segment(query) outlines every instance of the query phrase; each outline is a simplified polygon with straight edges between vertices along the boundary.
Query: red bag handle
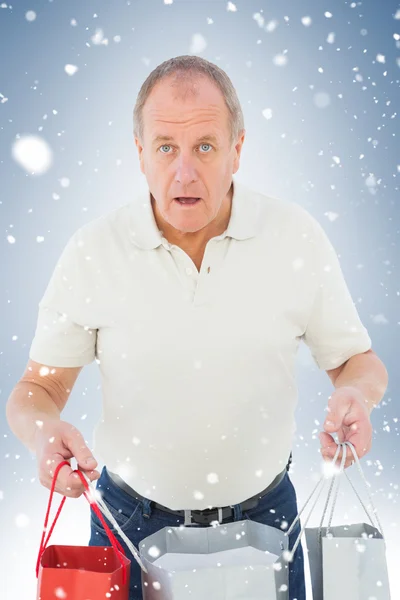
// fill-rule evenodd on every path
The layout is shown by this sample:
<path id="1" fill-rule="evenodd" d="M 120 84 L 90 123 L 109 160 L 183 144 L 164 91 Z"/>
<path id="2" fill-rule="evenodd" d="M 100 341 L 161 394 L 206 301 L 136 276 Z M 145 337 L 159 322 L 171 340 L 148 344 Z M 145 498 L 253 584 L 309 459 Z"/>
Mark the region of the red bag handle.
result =
<path id="1" fill-rule="evenodd" d="M 63 506 L 67 497 L 65 495 L 60 504 L 46 540 L 44 541 L 47 528 L 53 495 L 58 474 L 62 466 L 66 465 L 71 466 L 68 461 L 63 461 L 56 467 L 53 478 L 48 505 L 47 509 L 42 537 L 36 565 L 36 576 L 38 579 L 40 561 L 45 550 Z M 89 487 L 82 473 L 78 470 L 74 470 L 79 476 L 86 490 L 83 494 L 100 520 L 106 532 L 109 539 L 121 562 L 123 569 L 123 584 L 126 584 L 126 566 L 120 555 L 126 556 L 126 555 L 121 545 L 112 532 L 105 521 L 101 512 L 95 500 L 88 495 Z"/>

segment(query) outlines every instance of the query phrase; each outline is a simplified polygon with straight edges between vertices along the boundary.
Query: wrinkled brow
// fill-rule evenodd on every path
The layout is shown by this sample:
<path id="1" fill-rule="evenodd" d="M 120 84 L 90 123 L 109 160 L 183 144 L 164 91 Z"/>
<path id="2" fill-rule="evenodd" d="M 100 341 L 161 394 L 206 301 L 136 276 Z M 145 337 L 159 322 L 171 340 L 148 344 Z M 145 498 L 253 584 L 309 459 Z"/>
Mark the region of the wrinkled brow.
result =
<path id="1" fill-rule="evenodd" d="M 218 140 L 216 136 L 212 134 L 205 134 L 207 135 L 203 135 L 195 140 L 195 143 L 203 143 L 201 142 L 209 141 L 217 145 L 218 144 Z M 158 135 L 153 139 L 152 143 L 155 144 L 159 142 L 167 142 L 174 141 L 174 140 L 173 136 L 162 135 Z"/>

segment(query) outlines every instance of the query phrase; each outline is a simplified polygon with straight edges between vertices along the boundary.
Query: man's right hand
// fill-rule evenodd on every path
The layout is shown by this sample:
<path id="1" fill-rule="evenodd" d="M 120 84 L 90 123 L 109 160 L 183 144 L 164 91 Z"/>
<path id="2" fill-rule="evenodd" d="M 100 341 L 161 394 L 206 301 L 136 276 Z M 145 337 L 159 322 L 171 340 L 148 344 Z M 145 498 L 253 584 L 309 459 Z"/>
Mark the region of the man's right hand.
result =
<path id="1" fill-rule="evenodd" d="M 42 426 L 38 426 L 35 435 L 35 451 L 38 462 L 39 481 L 44 487 L 51 489 L 54 473 L 57 465 L 74 457 L 78 464 L 77 468 L 83 472 L 92 482 L 100 477 L 100 473 L 94 469 L 98 464 L 87 446 L 81 433 L 71 424 L 61 420 L 49 418 Z M 65 465 L 59 471 L 55 487 L 56 492 L 68 497 L 78 498 L 83 494 L 85 488 L 78 474 L 73 472 L 72 468 Z"/>

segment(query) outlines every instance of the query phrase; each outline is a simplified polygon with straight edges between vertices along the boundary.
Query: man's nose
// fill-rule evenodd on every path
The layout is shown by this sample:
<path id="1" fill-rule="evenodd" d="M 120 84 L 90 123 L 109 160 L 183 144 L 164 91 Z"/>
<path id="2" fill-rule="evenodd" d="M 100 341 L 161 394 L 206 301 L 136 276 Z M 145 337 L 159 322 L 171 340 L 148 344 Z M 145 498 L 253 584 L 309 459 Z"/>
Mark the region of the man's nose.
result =
<path id="1" fill-rule="evenodd" d="M 183 185 L 187 185 L 197 180 L 198 176 L 195 164 L 195 158 L 187 155 L 182 155 L 178 157 L 176 165 L 175 164 L 176 170 L 175 177 L 176 181 Z"/>

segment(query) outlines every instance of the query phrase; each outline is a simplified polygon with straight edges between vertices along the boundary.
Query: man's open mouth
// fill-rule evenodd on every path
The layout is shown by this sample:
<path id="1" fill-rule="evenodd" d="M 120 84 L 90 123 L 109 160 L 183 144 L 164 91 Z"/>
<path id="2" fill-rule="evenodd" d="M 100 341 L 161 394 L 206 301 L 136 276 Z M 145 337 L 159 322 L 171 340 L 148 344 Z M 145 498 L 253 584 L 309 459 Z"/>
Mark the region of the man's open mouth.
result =
<path id="1" fill-rule="evenodd" d="M 176 200 L 176 201 L 183 205 L 187 204 L 188 205 L 192 205 L 197 203 L 200 199 L 200 198 L 179 197 L 178 197 L 174 199 Z"/>

